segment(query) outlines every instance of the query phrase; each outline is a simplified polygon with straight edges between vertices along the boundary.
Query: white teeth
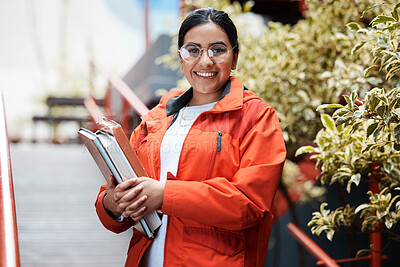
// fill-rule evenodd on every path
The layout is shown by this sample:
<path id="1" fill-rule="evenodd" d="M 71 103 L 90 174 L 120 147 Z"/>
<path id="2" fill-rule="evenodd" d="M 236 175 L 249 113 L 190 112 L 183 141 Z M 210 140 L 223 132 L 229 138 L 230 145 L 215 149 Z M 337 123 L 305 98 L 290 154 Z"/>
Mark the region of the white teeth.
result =
<path id="1" fill-rule="evenodd" d="M 200 72 L 196 72 L 197 75 L 204 77 L 211 77 L 216 75 L 216 73 L 208 73 Z"/>

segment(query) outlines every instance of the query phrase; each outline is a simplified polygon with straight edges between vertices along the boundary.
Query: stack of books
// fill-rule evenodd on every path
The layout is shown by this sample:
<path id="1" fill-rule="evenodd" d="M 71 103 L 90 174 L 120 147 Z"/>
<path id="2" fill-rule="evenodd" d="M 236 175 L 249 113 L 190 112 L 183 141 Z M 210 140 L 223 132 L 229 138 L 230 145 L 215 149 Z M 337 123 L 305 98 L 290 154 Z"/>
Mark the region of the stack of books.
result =
<path id="1" fill-rule="evenodd" d="M 99 131 L 93 132 L 84 128 L 80 128 L 78 133 L 106 180 L 107 180 L 113 175 L 118 183 L 122 183 L 123 179 L 128 179 L 140 177 L 148 177 L 148 176 L 135 152 L 131 146 L 129 141 L 120 124 L 105 117 L 98 125 Z M 152 212 L 143 217 L 139 222 L 134 225 L 137 230 L 149 238 L 153 238 L 155 231 L 161 226 L 161 219 L 156 211 L 152 211 Z"/>

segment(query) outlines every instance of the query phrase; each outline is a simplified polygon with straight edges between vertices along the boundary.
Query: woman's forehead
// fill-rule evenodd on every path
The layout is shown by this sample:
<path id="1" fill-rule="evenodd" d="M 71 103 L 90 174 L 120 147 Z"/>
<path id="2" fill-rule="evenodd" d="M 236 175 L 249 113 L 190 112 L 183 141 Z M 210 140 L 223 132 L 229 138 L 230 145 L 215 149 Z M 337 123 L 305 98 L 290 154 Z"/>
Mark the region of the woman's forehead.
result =
<path id="1" fill-rule="evenodd" d="M 208 23 L 202 24 L 196 26 L 190 29 L 186 34 L 184 38 L 184 44 L 189 42 L 198 44 L 202 46 L 209 46 L 215 43 L 224 43 L 227 45 L 229 44 L 229 40 L 227 35 L 220 26 L 212 22 Z"/>

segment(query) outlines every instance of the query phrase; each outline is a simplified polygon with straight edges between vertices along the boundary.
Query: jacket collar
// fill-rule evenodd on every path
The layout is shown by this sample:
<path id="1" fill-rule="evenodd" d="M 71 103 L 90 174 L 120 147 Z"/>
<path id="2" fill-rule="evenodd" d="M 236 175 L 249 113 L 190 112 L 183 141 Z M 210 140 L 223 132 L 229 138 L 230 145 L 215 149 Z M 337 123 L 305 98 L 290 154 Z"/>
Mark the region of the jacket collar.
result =
<path id="1" fill-rule="evenodd" d="M 226 82 L 225 88 L 221 96 L 213 110 L 219 111 L 235 109 L 240 108 L 243 104 L 243 93 L 244 87 L 240 81 L 236 78 L 231 76 L 227 83 Z M 189 88 L 189 89 L 177 96 L 172 97 L 166 104 L 166 115 L 167 117 L 174 114 L 188 104 L 193 95 L 193 87 Z"/>

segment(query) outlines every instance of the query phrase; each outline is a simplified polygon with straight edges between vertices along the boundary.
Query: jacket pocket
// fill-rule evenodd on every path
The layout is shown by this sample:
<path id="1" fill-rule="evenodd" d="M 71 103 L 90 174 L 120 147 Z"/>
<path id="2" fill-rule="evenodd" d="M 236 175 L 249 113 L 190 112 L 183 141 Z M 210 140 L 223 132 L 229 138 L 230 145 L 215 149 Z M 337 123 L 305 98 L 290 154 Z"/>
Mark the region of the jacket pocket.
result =
<path id="1" fill-rule="evenodd" d="M 234 256 L 243 251 L 246 247 L 245 237 L 243 233 L 239 232 L 234 232 L 226 230 L 204 228 L 184 226 L 183 236 L 184 242 L 193 242 L 204 246 L 214 250 L 222 254 L 230 256 Z"/>
<path id="2" fill-rule="evenodd" d="M 128 253 L 129 251 L 134 245 L 138 243 L 143 236 L 141 233 L 135 230 L 133 232 L 132 238 L 131 236 L 130 242 L 128 248 Z"/>

